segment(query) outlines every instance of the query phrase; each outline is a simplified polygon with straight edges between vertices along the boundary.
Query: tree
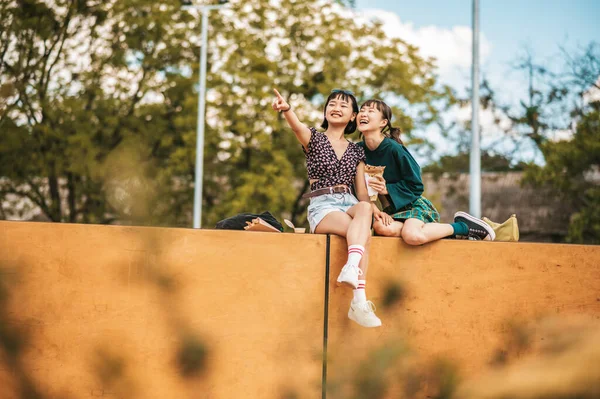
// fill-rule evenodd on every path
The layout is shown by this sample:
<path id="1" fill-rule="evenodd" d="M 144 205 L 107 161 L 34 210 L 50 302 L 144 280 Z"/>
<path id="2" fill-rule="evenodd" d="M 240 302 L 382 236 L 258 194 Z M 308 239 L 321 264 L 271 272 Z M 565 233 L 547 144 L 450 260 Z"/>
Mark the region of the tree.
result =
<path id="1" fill-rule="evenodd" d="M 191 218 L 195 159 L 199 18 L 180 9 L 179 0 L 155 2 L 149 0 L 71 1 L 16 0 L 0 5 L 2 24 L 0 51 L 0 90 L 8 94 L 0 112 L 0 177 L 0 198 L 29 198 L 52 221 L 107 223 L 126 220 L 141 223 L 189 226 Z M 284 2 L 276 9 L 261 0 L 232 1 L 226 10 L 210 13 L 207 112 L 204 172 L 203 226 L 211 226 L 218 220 L 239 212 L 270 210 L 274 215 L 291 217 L 298 225 L 305 209 L 300 196 L 308 188 L 302 150 L 280 116 L 269 109 L 274 85 L 285 94 L 306 124 L 319 125 L 323 95 L 338 86 L 353 89 L 361 99 L 399 94 L 414 112 L 396 108 L 395 115 L 411 141 L 414 129 L 434 122 L 442 105 L 450 99 L 449 89 L 437 86 L 434 61 L 420 57 L 416 48 L 400 40 L 387 38 L 378 22 L 358 22 L 343 5 L 323 0 Z"/>
<path id="2" fill-rule="evenodd" d="M 572 131 L 577 121 L 586 111 L 589 101 L 589 94 L 594 90 L 600 90 L 600 44 L 592 41 L 584 48 L 577 49 L 574 54 L 561 47 L 562 65 L 553 69 L 536 61 L 531 51 L 527 49 L 514 65 L 515 69 L 524 73 L 528 83 L 527 99 L 520 101 L 519 107 L 498 103 L 495 93 L 486 81 L 487 95 L 485 99 L 485 106 L 508 119 L 509 125 L 504 129 L 513 140 L 515 144 L 515 151 L 511 154 L 507 154 L 511 159 L 524 143 L 530 142 L 536 149 L 540 150 L 540 155 L 545 155 L 541 148 L 546 143 L 554 139 L 554 134 L 558 131 Z"/>
<path id="3" fill-rule="evenodd" d="M 565 212 L 571 212 L 569 232 L 565 238 L 568 242 L 587 243 L 600 243 L 600 203 L 599 188 L 600 154 L 599 150 L 600 132 L 598 123 L 600 68 L 600 44 L 593 42 L 572 54 L 561 48 L 564 64 L 557 71 L 536 63 L 529 51 L 516 64 L 517 69 L 525 72 L 529 83 L 527 98 L 516 108 L 498 103 L 494 91 L 487 84 L 483 101 L 483 105 L 509 119 L 510 124 L 505 129 L 507 135 L 516 143 L 514 152 L 503 155 L 520 169 L 525 171 L 522 184 L 554 191 L 564 207 Z M 518 150 L 525 143 L 533 144 L 542 161 L 538 164 L 531 162 L 524 166 L 518 156 Z M 558 131 L 569 134 L 570 138 L 557 141 L 553 135 Z M 449 159 L 442 159 L 441 163 L 449 164 Z M 481 162 L 485 166 L 485 152 Z M 460 163 L 460 159 L 453 159 L 454 163 Z"/>
<path id="4" fill-rule="evenodd" d="M 598 174 L 600 170 L 600 134 L 599 117 L 600 103 L 597 96 L 600 91 L 600 45 L 594 42 L 572 54 L 561 48 L 564 62 L 562 69 L 557 72 L 552 72 L 544 66 L 536 65 L 532 57 L 528 57 L 518 66 L 529 73 L 529 103 L 522 103 L 521 114 L 508 114 L 513 122 L 512 129 L 518 129 L 534 142 L 544 161 L 542 165 L 531 163 L 526 168 L 523 183 L 538 188 L 547 188 L 553 190 L 565 205 L 565 209 L 572 210 L 567 241 L 579 243 L 600 243 L 600 191 Z M 551 134 L 558 129 L 571 133 L 571 139 L 558 141 L 552 138 Z"/>
<path id="5" fill-rule="evenodd" d="M 443 155 L 439 160 L 424 167 L 423 172 L 428 173 L 432 173 L 434 177 L 438 178 L 445 173 L 456 174 L 469 173 L 470 169 L 470 154 L 467 152 L 462 152 L 456 155 Z M 496 172 L 523 171 L 525 167 L 525 163 L 519 162 L 514 165 L 510 159 L 500 154 L 496 154 L 489 151 L 483 151 L 481 154 L 481 170 L 484 172 Z"/>
<path id="6" fill-rule="evenodd" d="M 595 102 L 590 105 L 590 110 L 581 116 L 571 140 L 555 142 L 549 141 L 542 144 L 540 148 L 546 160 L 546 164 L 542 166 L 532 164 L 527 167 L 524 182 L 535 187 L 544 187 L 552 189 L 566 205 L 565 209 L 576 209 L 571 216 L 567 241 L 575 243 L 600 244 L 600 102 Z"/>
<path id="7" fill-rule="evenodd" d="M 108 223 L 118 217 L 120 209 L 110 201 L 109 187 L 123 175 L 129 175 L 129 183 L 152 182 L 161 177 L 161 168 L 164 158 L 152 156 L 160 151 L 165 141 L 178 142 L 177 129 L 152 130 L 172 122 L 176 113 L 167 100 L 161 104 L 147 104 L 147 96 L 161 94 L 172 88 L 180 75 L 172 72 L 191 64 L 196 55 L 190 47 L 179 46 L 187 39 L 185 27 L 193 20 L 188 14 L 180 12 L 176 1 L 158 3 L 140 0 L 112 1 L 58 1 L 18 0 L 3 3 L 0 9 L 2 22 L 0 57 L 1 88 L 7 95 L 0 114 L 0 126 L 3 132 L 0 138 L 0 176 L 4 176 L 0 193 L 30 200 L 52 221 Z M 119 153 L 131 152 L 137 159 L 137 176 L 131 176 L 133 164 L 124 172 L 106 162 Z M 152 113 L 159 114 L 161 119 L 157 126 L 152 122 Z"/>
<path id="8" fill-rule="evenodd" d="M 219 123 L 209 124 L 206 170 L 207 178 L 205 207 L 208 211 L 206 222 L 210 225 L 220 218 L 243 211 L 260 211 L 268 209 L 277 215 L 291 211 L 289 215 L 295 224 L 303 224 L 305 204 L 300 198 L 308 187 L 303 152 L 282 117 L 270 110 L 274 86 L 291 99 L 291 104 L 305 123 L 317 126 L 322 122 L 321 106 L 325 96 L 332 88 L 343 87 L 353 90 L 359 99 L 375 96 L 380 97 L 397 94 L 419 111 L 418 117 L 412 119 L 405 110 L 396 107 L 395 114 L 410 139 L 414 128 L 431 123 L 438 115 L 437 103 L 448 99 L 448 92 L 437 88 L 433 62 L 419 57 L 417 49 L 400 40 L 387 38 L 378 23 L 359 24 L 339 6 L 323 1 L 289 3 L 275 12 L 266 2 L 252 1 L 233 9 L 231 14 L 211 21 L 217 41 L 224 44 L 214 51 L 218 56 L 218 71 L 210 78 L 210 112 Z M 238 43 L 238 48 L 231 49 L 231 43 Z"/>

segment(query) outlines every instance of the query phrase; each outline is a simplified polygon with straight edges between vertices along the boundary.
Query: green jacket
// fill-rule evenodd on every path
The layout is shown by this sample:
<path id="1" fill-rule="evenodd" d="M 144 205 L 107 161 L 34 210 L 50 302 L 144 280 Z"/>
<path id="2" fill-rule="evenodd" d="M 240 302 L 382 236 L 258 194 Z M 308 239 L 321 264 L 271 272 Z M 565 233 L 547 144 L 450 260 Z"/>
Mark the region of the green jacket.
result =
<path id="1" fill-rule="evenodd" d="M 388 193 L 387 199 L 390 205 L 383 210 L 389 214 L 394 214 L 417 199 L 422 195 L 424 188 L 421 177 L 420 167 L 405 146 L 391 139 L 386 137 L 373 152 L 366 145 L 364 141 L 357 143 L 364 149 L 366 156 L 366 164 L 374 166 L 385 166 L 383 177 L 386 181 Z"/>

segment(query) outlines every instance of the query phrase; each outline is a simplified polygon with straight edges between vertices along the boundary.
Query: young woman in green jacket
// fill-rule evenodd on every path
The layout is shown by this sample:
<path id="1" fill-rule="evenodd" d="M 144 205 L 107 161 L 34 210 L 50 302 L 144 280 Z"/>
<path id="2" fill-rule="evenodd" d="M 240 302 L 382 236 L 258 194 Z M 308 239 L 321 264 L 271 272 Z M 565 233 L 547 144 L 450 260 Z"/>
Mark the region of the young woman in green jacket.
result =
<path id="1" fill-rule="evenodd" d="M 391 108 L 383 101 L 371 99 L 365 102 L 361 107 L 357 117 L 358 129 L 362 134 L 364 140 L 358 144 L 364 148 L 367 166 L 385 166 L 383 175 L 368 179 L 368 185 L 377 192 L 383 209 L 379 210 L 374 204 L 374 215 L 375 221 L 373 227 L 376 233 L 383 236 L 401 237 L 408 245 L 420 245 L 446 237 L 471 238 L 478 240 L 493 240 L 495 236 L 494 231 L 484 221 L 464 212 L 457 212 L 451 224 L 439 223 L 439 214 L 431 202 L 422 196 L 424 189 L 419 166 L 400 139 L 400 129 L 393 127 L 391 122 L 392 116 Z"/>

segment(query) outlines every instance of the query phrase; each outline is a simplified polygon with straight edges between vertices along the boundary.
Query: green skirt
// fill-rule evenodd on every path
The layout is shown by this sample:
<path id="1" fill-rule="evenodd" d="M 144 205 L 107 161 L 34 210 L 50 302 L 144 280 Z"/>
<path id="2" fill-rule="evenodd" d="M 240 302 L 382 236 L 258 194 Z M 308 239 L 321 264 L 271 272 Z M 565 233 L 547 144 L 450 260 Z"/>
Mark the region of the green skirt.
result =
<path id="1" fill-rule="evenodd" d="M 391 215 L 393 219 L 401 221 L 412 218 L 421 220 L 425 223 L 437 223 L 440 221 L 440 217 L 439 213 L 431 202 L 423 196 L 421 196 L 414 201 L 401 209 L 396 213 Z"/>

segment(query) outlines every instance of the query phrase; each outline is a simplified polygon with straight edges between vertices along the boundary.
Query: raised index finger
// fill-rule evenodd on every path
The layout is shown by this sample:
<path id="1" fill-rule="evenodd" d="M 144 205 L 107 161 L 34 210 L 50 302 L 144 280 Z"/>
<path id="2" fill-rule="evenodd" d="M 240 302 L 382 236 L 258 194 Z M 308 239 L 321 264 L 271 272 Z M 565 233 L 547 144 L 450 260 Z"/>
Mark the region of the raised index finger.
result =
<path id="1" fill-rule="evenodd" d="M 273 88 L 275 89 L 273 89 L 275 93 L 278 98 L 278 99 L 283 100 L 284 100 L 284 99 L 281 94 L 276 90 L 278 89 Z"/>

